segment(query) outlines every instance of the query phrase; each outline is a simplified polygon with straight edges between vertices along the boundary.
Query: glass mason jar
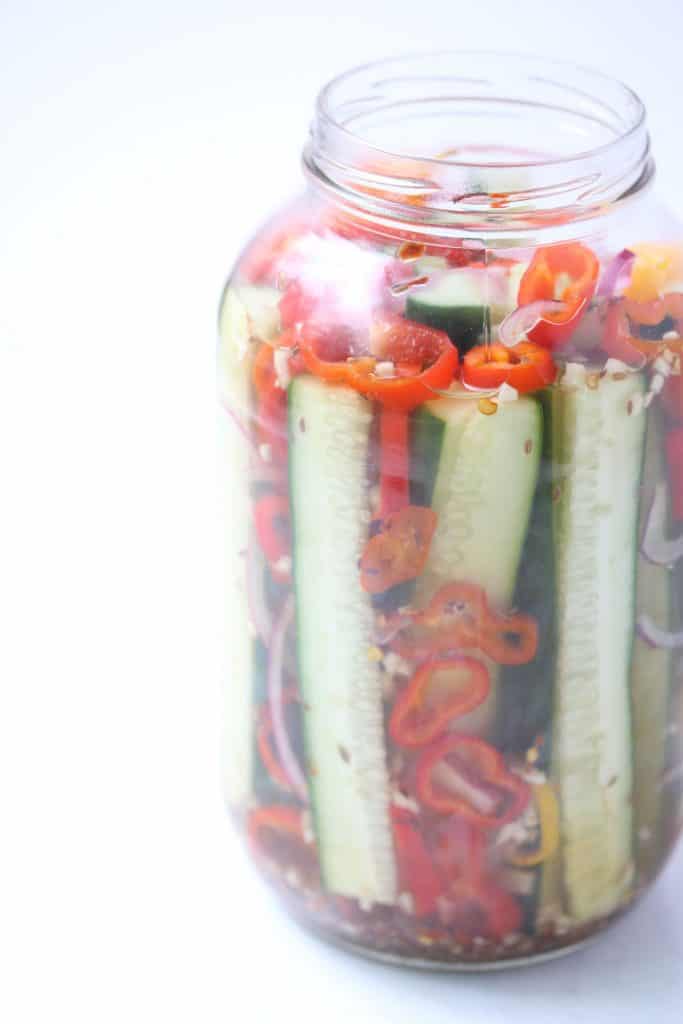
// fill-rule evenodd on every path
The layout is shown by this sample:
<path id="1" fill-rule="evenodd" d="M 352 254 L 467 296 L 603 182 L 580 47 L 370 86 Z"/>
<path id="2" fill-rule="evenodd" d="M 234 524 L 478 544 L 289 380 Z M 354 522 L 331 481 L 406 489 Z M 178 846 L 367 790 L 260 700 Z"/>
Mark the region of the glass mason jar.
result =
<path id="1" fill-rule="evenodd" d="M 593 71 L 529 58 L 462 53 L 392 60 L 351 71 L 323 89 L 304 159 L 309 192 L 263 228 L 237 261 L 221 303 L 219 360 L 228 565 L 225 769 L 228 799 L 256 864 L 297 918 L 328 938 L 372 956 L 431 967 L 478 969 L 547 957 L 577 946 L 622 914 L 658 875 L 681 827 L 681 700 L 677 649 L 683 642 L 675 582 L 683 544 L 683 392 L 680 357 L 683 322 L 683 235 L 650 193 L 654 170 L 642 104 L 628 88 Z"/>

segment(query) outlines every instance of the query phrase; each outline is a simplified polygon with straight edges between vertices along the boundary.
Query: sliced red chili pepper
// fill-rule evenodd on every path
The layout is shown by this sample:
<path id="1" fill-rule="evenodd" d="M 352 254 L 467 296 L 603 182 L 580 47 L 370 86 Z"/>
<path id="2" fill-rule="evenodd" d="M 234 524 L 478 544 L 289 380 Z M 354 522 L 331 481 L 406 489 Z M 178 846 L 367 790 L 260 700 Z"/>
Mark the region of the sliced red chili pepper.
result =
<path id="1" fill-rule="evenodd" d="M 286 496 L 268 492 L 256 502 L 254 509 L 254 522 L 257 538 L 274 576 L 283 582 L 287 582 L 291 577 L 290 566 L 282 566 L 282 560 L 291 554 L 291 534 L 289 501 Z"/>
<path id="2" fill-rule="evenodd" d="M 300 334 L 301 352 L 305 363 L 310 372 L 332 383 L 345 384 L 369 398 L 394 409 L 409 411 L 425 401 L 438 397 L 438 392 L 447 389 L 455 377 L 458 366 L 458 353 L 444 332 L 398 317 L 374 325 L 372 333 L 373 355 L 354 358 L 352 344 L 338 346 L 334 358 L 330 357 L 330 338 L 339 339 L 339 333 L 323 329 L 318 325 L 304 324 Z M 398 363 L 411 364 L 420 367 L 420 372 L 414 375 L 400 375 L 394 370 Z M 383 370 L 388 364 L 392 365 L 385 376 Z"/>
<path id="3" fill-rule="evenodd" d="M 466 944 L 479 937 L 495 941 L 520 930 L 523 918 L 521 906 L 516 898 L 497 884 L 491 876 L 484 876 L 475 883 L 467 880 L 453 882 L 446 894 L 439 900 L 439 916 L 456 941 Z"/>
<path id="4" fill-rule="evenodd" d="M 538 248 L 520 282 L 518 300 L 520 306 L 539 300 L 558 300 L 564 302 L 564 308 L 559 312 L 546 315 L 527 335 L 530 340 L 551 349 L 561 347 L 569 338 L 578 324 L 578 317 L 594 295 L 597 286 L 600 268 L 598 259 L 589 248 L 579 243 L 569 243 Z"/>
<path id="5" fill-rule="evenodd" d="M 517 900 L 497 884 L 486 870 L 486 833 L 462 818 L 449 816 L 435 831 L 433 841 L 433 857 L 443 883 L 443 890 L 437 905 L 440 918 L 457 940 L 466 943 L 478 936 L 493 939 L 499 939 L 510 933 L 518 930 L 522 920 L 522 912 Z"/>
<path id="6" fill-rule="evenodd" d="M 443 891 L 443 885 L 421 833 L 417 817 L 392 805 L 391 812 L 393 834 L 399 879 L 402 890 L 409 892 L 412 897 L 414 913 L 419 917 L 430 915 L 435 911 L 438 900 Z"/>
<path id="7" fill-rule="evenodd" d="M 392 648 L 403 657 L 421 660 L 437 653 L 462 649 L 479 649 L 499 664 L 518 665 L 527 663 L 535 657 L 538 645 L 538 628 L 535 618 L 522 614 L 504 615 L 493 611 L 489 606 L 484 589 L 472 583 L 454 582 L 442 587 L 434 596 L 427 607 L 408 616 L 403 612 L 396 620 L 397 631 L 391 642 Z"/>
<path id="8" fill-rule="evenodd" d="M 609 355 L 631 365 L 639 365 L 645 359 L 652 360 L 665 350 L 680 352 L 683 348 L 683 338 L 653 339 L 642 337 L 632 332 L 630 319 L 627 313 L 626 303 L 622 300 L 610 302 L 606 317 L 603 346 Z"/>
<path id="9" fill-rule="evenodd" d="M 436 513 L 430 508 L 410 505 L 381 521 L 378 532 L 373 535 L 367 543 L 360 561 L 361 585 L 367 593 L 380 593 L 400 583 L 416 578 L 422 571 L 427 559 L 432 538 L 437 522 Z"/>
<path id="10" fill-rule="evenodd" d="M 509 772 L 501 754 L 483 740 L 468 735 L 452 733 L 433 744 L 420 755 L 417 767 L 417 789 L 419 798 L 427 807 L 441 814 L 456 814 L 480 829 L 496 829 L 518 817 L 524 809 L 530 797 L 529 787 L 518 777 Z"/>
<path id="11" fill-rule="evenodd" d="M 632 299 L 625 299 L 623 303 L 624 312 L 632 324 L 644 326 L 658 326 L 668 320 L 672 321 L 673 325 L 672 329 L 680 332 L 683 325 L 683 293 L 670 293 L 649 302 L 637 302 Z"/>
<path id="12" fill-rule="evenodd" d="M 671 498 L 672 513 L 676 522 L 683 522 L 683 426 L 676 426 L 668 432 L 666 439 L 666 452 L 671 488 Z"/>
<path id="13" fill-rule="evenodd" d="M 380 413 L 380 517 L 386 517 L 399 511 L 409 504 L 410 486 L 409 447 L 409 424 L 408 413 L 383 406 Z"/>
<path id="14" fill-rule="evenodd" d="M 461 817 L 451 816 L 443 819 L 432 829 L 430 845 L 434 863 L 438 869 L 445 888 L 454 881 L 466 879 L 475 882 L 479 880 L 484 872 L 487 840 L 486 833 Z"/>
<path id="15" fill-rule="evenodd" d="M 468 351 L 464 358 L 463 369 L 463 381 L 475 387 L 494 389 L 506 383 L 521 393 L 533 392 L 552 384 L 557 374 L 557 368 L 548 349 L 532 342 L 523 342 L 510 349 L 500 343 L 476 346 Z"/>
<path id="16" fill-rule="evenodd" d="M 449 658 L 430 659 L 417 670 L 394 704 L 389 724 L 390 735 L 397 744 L 410 748 L 421 746 L 435 739 L 443 733 L 453 721 L 477 707 L 486 699 L 490 690 L 489 672 L 484 664 L 471 657 L 454 656 Z"/>
<path id="17" fill-rule="evenodd" d="M 276 804 L 256 808 L 249 813 L 247 824 L 247 835 L 250 848 L 254 856 L 267 861 L 274 861 L 281 867 L 293 867 L 301 872 L 306 879 L 313 880 L 317 878 L 318 873 L 316 853 L 313 844 L 306 843 L 303 820 L 303 810 L 290 805 Z"/>

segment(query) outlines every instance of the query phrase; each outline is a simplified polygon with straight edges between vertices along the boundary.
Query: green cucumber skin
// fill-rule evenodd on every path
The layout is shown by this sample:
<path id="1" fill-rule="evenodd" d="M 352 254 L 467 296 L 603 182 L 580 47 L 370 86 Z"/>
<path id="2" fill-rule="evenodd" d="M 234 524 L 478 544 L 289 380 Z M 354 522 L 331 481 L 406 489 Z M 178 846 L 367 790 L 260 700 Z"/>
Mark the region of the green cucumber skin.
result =
<path id="1" fill-rule="evenodd" d="M 551 730 L 553 714 L 553 680 L 556 648 L 554 558 L 552 530 L 552 465 L 550 457 L 550 413 L 548 399 L 543 395 L 540 405 L 543 422 L 543 451 L 526 539 L 520 564 L 513 602 L 514 607 L 534 618 L 538 625 L 539 640 L 537 654 L 529 665 L 504 667 L 501 674 L 501 692 L 496 745 L 503 753 L 523 755 L 535 743 L 538 736 L 544 737 L 536 766 L 543 770 L 549 765 L 551 754 Z"/>
<path id="2" fill-rule="evenodd" d="M 488 310 L 483 306 L 440 307 L 421 301 L 420 297 L 409 295 L 406 304 L 406 317 L 412 320 L 445 332 L 462 356 L 470 349 L 481 342 L 488 332 L 490 324 Z"/>
<path id="3" fill-rule="evenodd" d="M 366 465 L 372 414 L 370 405 L 352 390 L 330 386 L 312 377 L 298 377 L 289 387 L 290 483 L 299 680 L 303 702 L 303 725 L 311 804 L 323 882 L 327 890 L 363 901 L 392 904 L 396 897 L 396 872 L 389 812 L 390 795 L 383 718 L 382 685 L 378 664 L 367 656 L 373 643 L 373 613 L 370 598 L 362 589 L 357 564 L 367 537 L 368 504 Z"/>
<path id="4" fill-rule="evenodd" d="M 410 466 L 411 486 L 411 502 L 419 506 L 427 506 L 431 505 L 445 427 L 444 421 L 431 413 L 425 406 L 421 406 L 411 417 L 410 438 L 411 462 Z"/>
<path id="5" fill-rule="evenodd" d="M 634 624 L 638 494 L 644 435 L 644 414 L 629 415 L 629 399 L 642 392 L 643 380 L 634 375 L 619 383 L 605 377 L 598 389 L 554 387 L 552 394 L 552 455 L 556 477 L 553 496 L 557 623 L 557 647 L 551 776 L 558 788 L 561 812 L 563 885 L 570 917 L 579 922 L 606 915 L 617 908 L 629 890 L 633 865 L 631 800 L 633 764 L 629 686 Z"/>
<path id="6" fill-rule="evenodd" d="M 667 768 L 666 735 L 670 723 L 673 686 L 673 651 L 651 647 L 637 634 L 634 643 L 631 677 L 631 691 L 634 739 L 634 840 L 638 870 L 642 880 L 649 880 L 656 875 L 664 859 L 666 842 L 667 795 L 662 789 L 662 780 Z M 673 573 L 665 566 L 652 565 L 641 553 L 638 559 L 638 572 L 636 593 L 637 611 L 646 613 L 663 628 L 673 628 Z M 651 408 L 648 415 L 640 509 L 639 538 L 642 538 L 656 485 L 665 478 L 664 447 L 664 431 L 656 408 Z"/>

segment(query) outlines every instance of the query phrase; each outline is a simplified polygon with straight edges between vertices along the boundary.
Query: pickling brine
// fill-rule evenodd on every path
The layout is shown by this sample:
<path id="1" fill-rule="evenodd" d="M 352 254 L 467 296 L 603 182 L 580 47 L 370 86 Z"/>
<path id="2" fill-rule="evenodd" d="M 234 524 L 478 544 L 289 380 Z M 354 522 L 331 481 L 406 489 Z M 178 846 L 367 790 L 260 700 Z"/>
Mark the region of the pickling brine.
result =
<path id="1" fill-rule="evenodd" d="M 544 61 L 454 54 L 387 62 L 342 76 L 322 93 L 306 160 L 310 193 L 278 216 L 248 245 L 225 288 L 220 311 L 221 468 L 227 495 L 224 529 L 227 582 L 225 773 L 227 799 L 255 863 L 298 919 L 332 940 L 374 956 L 454 970 L 521 962 L 573 948 L 617 918 L 655 880 L 680 832 L 683 701 L 678 669 L 683 627 L 677 584 L 683 548 L 683 234 L 648 196 L 653 171 L 641 104 L 626 88 L 589 71 L 556 66 L 552 111 Z M 518 108 L 514 139 L 504 110 L 511 98 Z M 575 110 L 577 89 L 593 100 Z M 483 83 L 470 95 L 474 68 Z"/>

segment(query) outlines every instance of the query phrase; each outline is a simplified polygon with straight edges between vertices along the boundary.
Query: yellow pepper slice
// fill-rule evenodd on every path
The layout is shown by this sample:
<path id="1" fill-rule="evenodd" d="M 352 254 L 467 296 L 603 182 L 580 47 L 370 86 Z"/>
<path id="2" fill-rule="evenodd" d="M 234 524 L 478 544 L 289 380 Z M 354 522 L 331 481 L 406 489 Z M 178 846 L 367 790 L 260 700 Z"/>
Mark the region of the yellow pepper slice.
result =
<path id="1" fill-rule="evenodd" d="M 518 852 L 511 855 L 508 862 L 516 867 L 535 867 L 552 857 L 556 852 L 559 846 L 560 832 L 560 817 L 558 801 L 553 787 L 547 783 L 533 783 L 532 788 L 532 798 L 535 803 L 539 818 L 541 839 L 537 849 L 529 852 Z"/>
<path id="2" fill-rule="evenodd" d="M 658 299 L 669 290 L 677 290 L 683 279 L 683 246 L 669 243 L 642 243 L 631 247 L 636 256 L 629 285 L 625 292 L 626 297 L 636 302 L 645 303 Z"/>

